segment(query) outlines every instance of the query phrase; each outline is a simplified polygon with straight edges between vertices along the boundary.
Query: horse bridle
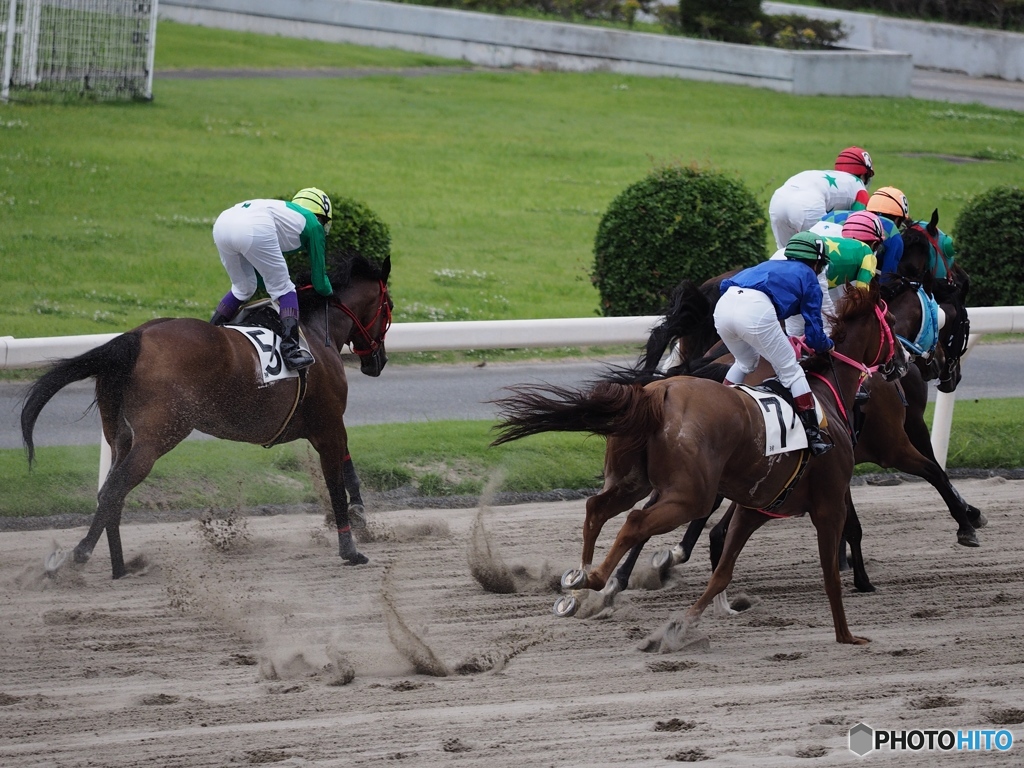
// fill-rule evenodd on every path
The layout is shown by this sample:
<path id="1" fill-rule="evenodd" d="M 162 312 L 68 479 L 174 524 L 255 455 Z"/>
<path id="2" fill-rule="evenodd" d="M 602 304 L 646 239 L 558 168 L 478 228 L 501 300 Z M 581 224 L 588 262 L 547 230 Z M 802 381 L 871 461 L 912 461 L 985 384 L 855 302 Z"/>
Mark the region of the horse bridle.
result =
<path id="1" fill-rule="evenodd" d="M 350 338 L 351 349 L 357 356 L 362 357 L 373 355 L 383 344 L 392 321 L 392 310 L 387 298 L 387 289 L 384 281 L 378 281 L 380 290 L 377 310 L 370 322 L 365 326 L 348 306 L 332 298 L 328 303 L 343 312 L 352 320 L 354 332 L 366 342 L 366 346 L 360 347 Z M 375 325 L 383 314 L 383 319 L 379 336 L 375 337 L 370 335 L 369 329 Z"/>
<path id="2" fill-rule="evenodd" d="M 873 308 L 879 323 L 880 340 L 875 359 L 870 365 L 866 365 L 832 349 L 829 353 L 832 361 L 838 360 L 860 371 L 858 390 L 874 372 L 881 372 L 886 379 L 896 378 L 896 372 L 901 376 L 906 373 L 906 367 L 899 373 L 899 364 L 896 360 L 896 338 L 887 319 L 888 307 L 884 300 L 880 300 Z M 839 409 L 846 422 L 848 431 L 856 443 L 852 418 L 845 407 L 836 386 L 824 376 L 815 372 L 808 373 L 822 381 L 828 386 Z M 832 379 L 838 380 L 833 363 Z M 882 359 L 883 348 L 887 348 L 888 352 L 884 360 Z"/>

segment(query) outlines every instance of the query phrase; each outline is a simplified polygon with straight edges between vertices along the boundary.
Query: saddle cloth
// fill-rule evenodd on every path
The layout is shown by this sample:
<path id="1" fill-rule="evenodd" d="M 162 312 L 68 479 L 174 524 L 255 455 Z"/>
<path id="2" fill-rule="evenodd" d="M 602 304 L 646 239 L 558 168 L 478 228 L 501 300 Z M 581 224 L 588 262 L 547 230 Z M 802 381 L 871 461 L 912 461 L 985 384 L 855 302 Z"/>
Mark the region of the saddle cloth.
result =
<path id="1" fill-rule="evenodd" d="M 299 377 L 298 371 L 290 370 L 284 365 L 280 350 L 281 336 L 263 325 L 246 325 L 240 323 L 252 315 L 254 322 L 257 318 L 255 310 L 269 306 L 277 313 L 278 308 L 276 303 L 267 299 L 244 306 L 235 323 L 223 326 L 243 334 L 253 344 L 258 356 L 258 367 L 264 386 L 279 380 Z M 300 347 L 308 352 L 310 351 L 304 336 L 300 329 Z"/>
<path id="2" fill-rule="evenodd" d="M 768 386 L 760 385 L 756 387 L 738 384 L 735 388 L 757 401 L 765 429 L 765 456 L 769 456 L 808 448 L 807 435 L 800 420 L 788 398 Z M 815 397 L 815 411 L 820 426 L 825 426 L 823 410 Z"/>

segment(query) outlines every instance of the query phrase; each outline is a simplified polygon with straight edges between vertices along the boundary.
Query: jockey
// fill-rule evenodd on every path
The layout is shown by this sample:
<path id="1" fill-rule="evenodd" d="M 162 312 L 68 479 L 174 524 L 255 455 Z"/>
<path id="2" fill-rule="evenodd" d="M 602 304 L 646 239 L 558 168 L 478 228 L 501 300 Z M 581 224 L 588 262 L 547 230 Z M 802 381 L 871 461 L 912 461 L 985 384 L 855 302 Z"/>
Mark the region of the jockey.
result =
<path id="1" fill-rule="evenodd" d="M 769 217 L 777 248 L 782 249 L 796 233 L 808 230 L 823 217 L 835 210 L 863 210 L 870 199 L 867 189 L 874 172 L 870 154 L 858 147 L 849 147 L 841 152 L 836 159 L 834 171 L 805 171 L 790 178 L 774 192 L 769 205 Z"/>
<path id="2" fill-rule="evenodd" d="M 833 445 L 826 441 L 819 429 L 813 397 L 807 379 L 779 322 L 795 315 L 803 315 L 807 330 L 806 342 L 814 351 L 822 353 L 832 349 L 834 343 L 823 332 L 821 307 L 822 292 L 815 277 L 828 263 L 824 239 L 811 233 L 799 233 L 790 240 L 785 249 L 785 260 L 769 260 L 742 271 L 721 283 L 722 294 L 714 312 L 715 325 L 721 338 L 735 358 L 724 383 L 730 385 L 742 383 L 747 374 L 753 371 L 762 356 L 772 365 L 779 379 L 792 393 L 796 411 L 804 427 L 812 455 L 817 456 L 829 450 Z"/>
<path id="3" fill-rule="evenodd" d="M 263 280 L 270 298 L 278 302 L 283 330 L 281 353 L 285 366 L 291 370 L 303 369 L 315 362 L 309 352 L 300 347 L 298 326 L 299 312 L 296 288 L 290 277 L 284 254 L 304 249 L 310 258 L 312 285 L 321 296 L 332 296 L 333 289 L 326 273 L 325 260 L 326 235 L 332 222 L 332 207 L 329 197 L 318 188 L 306 188 L 299 191 L 290 202 L 272 199 L 258 199 L 242 202 L 222 212 L 213 226 L 213 237 L 223 264 L 231 280 L 231 289 L 220 302 L 210 321 L 216 326 L 230 322 L 243 303 L 253 296 L 257 287 L 257 271 Z"/>
<path id="4" fill-rule="evenodd" d="M 910 222 L 907 198 L 899 189 L 892 187 L 881 187 L 870 196 L 866 209 L 878 216 L 882 224 L 885 236 L 882 246 L 876 253 L 880 273 L 895 273 L 903 254 L 903 244 L 901 232 Z M 840 225 L 844 224 L 853 211 L 836 211 L 823 217 L 822 221 L 835 223 Z"/>

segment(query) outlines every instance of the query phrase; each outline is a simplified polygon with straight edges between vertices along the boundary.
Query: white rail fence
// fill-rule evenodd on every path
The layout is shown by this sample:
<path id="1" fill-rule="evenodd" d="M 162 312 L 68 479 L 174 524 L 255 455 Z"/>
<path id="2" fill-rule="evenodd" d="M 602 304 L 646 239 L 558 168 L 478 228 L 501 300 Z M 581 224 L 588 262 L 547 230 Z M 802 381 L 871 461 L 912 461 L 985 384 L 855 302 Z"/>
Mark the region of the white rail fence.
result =
<path id="1" fill-rule="evenodd" d="M 662 319 L 656 315 L 639 317 L 542 319 L 533 320 L 396 323 L 387 334 L 387 349 L 392 352 L 413 352 L 453 350 L 570 347 L 599 346 L 646 343 L 651 328 Z M 107 342 L 119 334 L 89 335 L 17 339 L 10 336 L 0 337 L 0 369 L 34 368 L 47 366 L 57 359 L 76 356 Z M 967 353 L 981 335 L 993 333 L 1024 333 L 1024 306 L 969 308 L 972 333 Z M 937 393 L 932 430 L 932 445 L 939 464 L 945 468 L 956 393 Z M 101 436 L 101 483 L 109 464 L 109 447 Z"/>

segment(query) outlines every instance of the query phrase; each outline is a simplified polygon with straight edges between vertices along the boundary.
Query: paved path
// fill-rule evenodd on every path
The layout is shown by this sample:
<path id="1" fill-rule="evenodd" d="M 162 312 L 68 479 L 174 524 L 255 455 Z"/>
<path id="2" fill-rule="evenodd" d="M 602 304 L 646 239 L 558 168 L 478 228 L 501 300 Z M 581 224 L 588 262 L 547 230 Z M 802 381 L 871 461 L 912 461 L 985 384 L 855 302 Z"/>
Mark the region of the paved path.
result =
<path id="1" fill-rule="evenodd" d="M 503 388 L 514 384 L 543 382 L 565 386 L 577 386 L 595 378 L 607 363 L 626 364 L 632 360 L 573 360 L 554 363 L 501 363 L 478 367 L 473 364 L 388 366 L 380 378 L 362 376 L 356 367 L 348 368 L 350 393 L 345 422 L 349 426 L 386 423 L 410 423 L 437 420 L 486 420 L 495 417 L 495 407 L 486 401 L 505 395 Z M 977 345 L 964 360 L 964 377 L 956 394 L 959 399 L 1024 397 L 1024 343 Z M 100 434 L 99 417 L 94 409 L 83 415 L 93 400 L 94 390 L 90 381 L 65 387 L 43 410 L 35 429 L 36 445 L 95 445 Z M 0 382 L 0 448 L 20 448 L 20 399 L 28 383 Z M 928 392 L 934 402 L 936 391 L 933 385 Z"/>

